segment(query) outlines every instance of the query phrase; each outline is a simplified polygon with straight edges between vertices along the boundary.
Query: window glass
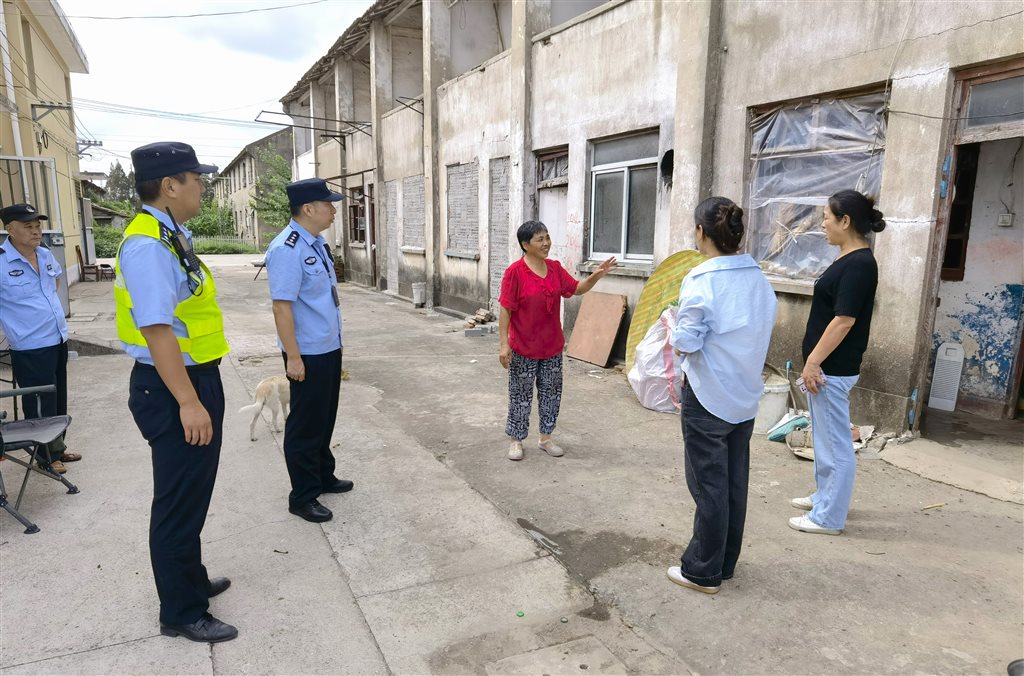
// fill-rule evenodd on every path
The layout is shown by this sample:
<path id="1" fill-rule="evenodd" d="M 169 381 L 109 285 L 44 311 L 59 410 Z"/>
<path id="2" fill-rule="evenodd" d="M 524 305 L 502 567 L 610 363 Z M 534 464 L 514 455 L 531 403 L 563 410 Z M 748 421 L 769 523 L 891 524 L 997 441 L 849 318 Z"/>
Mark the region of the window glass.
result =
<path id="1" fill-rule="evenodd" d="M 596 252 L 615 253 L 621 250 L 622 236 L 623 182 L 624 172 L 620 171 L 595 175 L 593 196 L 594 204 L 593 229 L 594 237 L 592 249 Z"/>
<path id="2" fill-rule="evenodd" d="M 971 86 L 966 123 L 967 128 L 1019 120 L 1024 120 L 1024 75 Z"/>
<path id="3" fill-rule="evenodd" d="M 594 143 L 593 150 L 593 166 L 597 166 L 640 159 L 653 158 L 658 157 L 658 132 L 630 136 Z"/>
<path id="4" fill-rule="evenodd" d="M 629 203 L 626 253 L 634 255 L 653 255 L 653 242 L 654 236 L 657 170 L 654 166 L 631 169 L 629 176 Z"/>

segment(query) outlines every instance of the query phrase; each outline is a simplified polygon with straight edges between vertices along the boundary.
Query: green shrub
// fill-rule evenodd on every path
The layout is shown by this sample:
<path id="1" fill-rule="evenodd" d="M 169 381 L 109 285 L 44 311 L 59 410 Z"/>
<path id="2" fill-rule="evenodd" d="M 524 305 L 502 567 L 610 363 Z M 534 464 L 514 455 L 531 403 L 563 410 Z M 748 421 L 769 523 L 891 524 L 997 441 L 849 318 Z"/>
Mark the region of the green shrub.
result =
<path id="1" fill-rule="evenodd" d="M 258 253 L 257 249 L 251 245 L 238 243 L 237 244 L 214 242 L 196 242 L 194 246 L 194 252 L 199 255 L 222 254 L 253 254 Z"/>
<path id="2" fill-rule="evenodd" d="M 111 227 L 94 224 L 93 229 L 93 235 L 95 246 L 95 253 L 98 258 L 111 258 L 115 256 L 123 236 L 123 232 Z"/>

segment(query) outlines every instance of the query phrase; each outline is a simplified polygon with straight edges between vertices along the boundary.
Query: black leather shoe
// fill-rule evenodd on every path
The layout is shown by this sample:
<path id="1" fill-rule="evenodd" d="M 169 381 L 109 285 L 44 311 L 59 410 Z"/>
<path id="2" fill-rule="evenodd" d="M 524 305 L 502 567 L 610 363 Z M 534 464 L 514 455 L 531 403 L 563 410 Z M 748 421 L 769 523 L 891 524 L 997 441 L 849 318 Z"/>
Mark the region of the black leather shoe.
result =
<path id="1" fill-rule="evenodd" d="M 298 516 L 308 521 L 317 523 L 329 521 L 333 518 L 332 512 L 314 499 L 304 505 L 296 506 L 289 506 L 289 512 Z"/>
<path id="2" fill-rule="evenodd" d="M 182 636 L 192 641 L 214 643 L 228 641 L 237 637 L 238 633 L 237 628 L 221 621 L 206 612 L 199 620 L 194 623 L 185 625 L 173 625 L 160 623 L 160 634 L 173 637 Z"/>
<path id="3" fill-rule="evenodd" d="M 230 578 L 222 577 L 217 577 L 215 578 L 210 578 L 208 584 L 208 598 L 215 597 L 229 588 L 231 584 Z"/>
<path id="4" fill-rule="evenodd" d="M 335 479 L 333 483 L 324 487 L 323 492 L 326 493 L 344 493 L 353 489 L 354 484 L 351 480 Z"/>

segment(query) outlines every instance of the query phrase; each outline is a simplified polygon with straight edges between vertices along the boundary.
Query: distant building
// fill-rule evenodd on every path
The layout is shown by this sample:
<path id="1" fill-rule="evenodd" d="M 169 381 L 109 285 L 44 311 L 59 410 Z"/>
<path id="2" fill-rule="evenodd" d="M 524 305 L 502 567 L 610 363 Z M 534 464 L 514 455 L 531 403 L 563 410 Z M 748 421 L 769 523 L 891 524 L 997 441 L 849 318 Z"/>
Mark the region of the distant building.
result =
<path id="1" fill-rule="evenodd" d="M 269 135 L 245 146 L 224 168 L 216 177 L 213 184 L 215 200 L 220 207 L 228 206 L 231 211 L 235 233 L 245 241 L 261 250 L 276 232 L 273 227 L 259 219 L 251 204 L 251 199 L 254 194 L 256 179 L 267 169 L 259 159 L 259 149 L 267 147 L 273 152 L 283 157 L 290 166 L 293 158 L 292 128 L 287 128 Z"/>

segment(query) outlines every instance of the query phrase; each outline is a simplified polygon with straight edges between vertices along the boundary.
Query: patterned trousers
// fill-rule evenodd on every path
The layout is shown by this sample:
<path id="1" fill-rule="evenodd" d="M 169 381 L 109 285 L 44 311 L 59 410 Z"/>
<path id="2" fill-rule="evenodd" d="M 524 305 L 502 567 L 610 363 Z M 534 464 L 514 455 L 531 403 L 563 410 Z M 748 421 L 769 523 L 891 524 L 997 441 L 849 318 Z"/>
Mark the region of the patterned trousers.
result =
<path id="1" fill-rule="evenodd" d="M 521 355 L 513 351 L 509 371 L 509 402 L 506 434 L 513 439 L 526 439 L 528 433 L 534 385 L 536 383 L 541 434 L 549 435 L 554 431 L 560 407 L 563 378 L 563 358 L 561 353 L 546 359 L 532 359 Z"/>

